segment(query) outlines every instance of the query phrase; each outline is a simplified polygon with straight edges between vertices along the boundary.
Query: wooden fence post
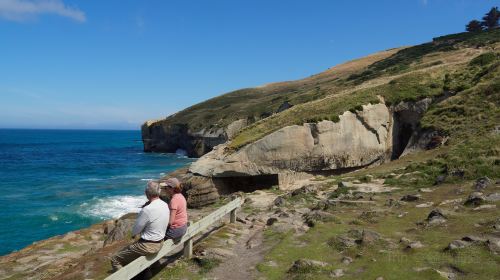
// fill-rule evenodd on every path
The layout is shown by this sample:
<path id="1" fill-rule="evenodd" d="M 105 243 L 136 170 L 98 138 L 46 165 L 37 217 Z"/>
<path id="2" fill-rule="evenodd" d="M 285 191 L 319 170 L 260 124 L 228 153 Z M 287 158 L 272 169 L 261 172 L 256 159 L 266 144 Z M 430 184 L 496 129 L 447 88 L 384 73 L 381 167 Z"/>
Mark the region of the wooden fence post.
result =
<path id="1" fill-rule="evenodd" d="M 191 237 L 190 239 L 185 242 L 184 245 L 183 254 L 186 259 L 190 259 L 192 258 L 193 240 Z"/>
<path id="2" fill-rule="evenodd" d="M 234 209 L 230 212 L 230 223 L 235 223 L 236 221 L 236 208 Z"/>

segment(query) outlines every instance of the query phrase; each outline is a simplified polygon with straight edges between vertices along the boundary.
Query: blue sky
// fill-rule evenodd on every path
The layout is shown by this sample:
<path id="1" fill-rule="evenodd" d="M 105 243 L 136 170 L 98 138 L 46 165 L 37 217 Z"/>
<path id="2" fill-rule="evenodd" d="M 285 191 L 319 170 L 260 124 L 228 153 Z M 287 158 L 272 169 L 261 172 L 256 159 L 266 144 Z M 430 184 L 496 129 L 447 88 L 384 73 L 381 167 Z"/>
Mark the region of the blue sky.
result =
<path id="1" fill-rule="evenodd" d="M 196 103 L 232 90 L 279 81 L 298 79 L 323 71 L 334 65 L 378 51 L 399 46 L 420 44 L 440 35 L 462 32 L 466 23 L 472 19 L 479 19 L 493 6 L 499 6 L 499 1 L 481 0 L 368 0 L 363 1 L 305 0 L 181 0 L 177 1 L 85 0 L 0 0 L 0 128 L 81 128 L 138 129 L 141 123 L 148 119 L 159 119 Z"/>

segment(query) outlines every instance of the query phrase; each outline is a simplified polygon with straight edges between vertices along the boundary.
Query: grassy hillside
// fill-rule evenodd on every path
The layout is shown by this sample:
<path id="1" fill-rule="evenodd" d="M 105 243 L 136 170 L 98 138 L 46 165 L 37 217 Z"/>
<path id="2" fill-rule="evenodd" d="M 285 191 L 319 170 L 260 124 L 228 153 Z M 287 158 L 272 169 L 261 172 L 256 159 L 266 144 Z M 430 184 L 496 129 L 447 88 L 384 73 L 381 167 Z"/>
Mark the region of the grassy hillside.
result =
<path id="1" fill-rule="evenodd" d="M 238 90 L 216 97 L 190 107 L 166 118 L 160 121 L 169 124 L 188 124 L 189 128 L 194 131 L 198 131 L 204 128 L 221 127 L 225 127 L 232 122 L 238 119 L 247 119 L 252 122 L 262 119 L 276 112 L 280 105 L 287 101 L 294 105 L 305 103 L 314 100 L 322 98 L 331 94 L 345 89 L 345 85 L 339 82 L 360 71 L 375 62 L 393 55 L 398 49 L 394 49 L 388 51 L 382 52 L 334 67 L 324 72 L 301 80 L 284 82 L 270 84 L 259 87 Z"/>
<path id="2" fill-rule="evenodd" d="M 307 122 L 315 122 L 326 119 L 336 120 L 342 112 L 359 108 L 363 104 L 380 102 L 377 96 L 382 96 L 387 104 L 396 104 L 401 101 L 413 101 L 429 97 L 438 96 L 446 92 L 457 94 L 477 86 L 482 82 L 490 81 L 498 69 L 499 54 L 500 30 L 478 33 L 464 33 L 436 38 L 433 42 L 400 50 L 388 57 L 378 61 L 354 73 L 343 79 L 336 80 L 335 85 L 339 91 L 332 92 L 328 95 L 310 102 L 299 104 L 291 109 L 264 119 L 249 126 L 233 139 L 231 145 L 232 149 L 237 149 L 285 126 Z"/>

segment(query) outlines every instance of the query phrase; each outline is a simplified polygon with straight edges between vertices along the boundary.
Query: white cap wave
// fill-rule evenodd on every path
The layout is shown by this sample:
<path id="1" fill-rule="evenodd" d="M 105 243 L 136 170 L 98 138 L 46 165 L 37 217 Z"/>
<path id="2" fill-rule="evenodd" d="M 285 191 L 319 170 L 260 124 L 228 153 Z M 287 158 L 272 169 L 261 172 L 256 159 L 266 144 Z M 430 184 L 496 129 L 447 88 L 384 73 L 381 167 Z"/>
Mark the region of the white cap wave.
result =
<path id="1" fill-rule="evenodd" d="M 84 203 L 81 205 L 82 209 L 82 214 L 88 216 L 92 216 L 97 217 L 103 219 L 115 219 L 120 217 L 125 214 L 130 213 L 137 213 L 140 211 L 141 207 L 146 201 L 145 195 L 139 196 L 131 196 L 126 195 L 122 196 L 117 196 L 102 198 L 95 199 L 88 203 Z"/>

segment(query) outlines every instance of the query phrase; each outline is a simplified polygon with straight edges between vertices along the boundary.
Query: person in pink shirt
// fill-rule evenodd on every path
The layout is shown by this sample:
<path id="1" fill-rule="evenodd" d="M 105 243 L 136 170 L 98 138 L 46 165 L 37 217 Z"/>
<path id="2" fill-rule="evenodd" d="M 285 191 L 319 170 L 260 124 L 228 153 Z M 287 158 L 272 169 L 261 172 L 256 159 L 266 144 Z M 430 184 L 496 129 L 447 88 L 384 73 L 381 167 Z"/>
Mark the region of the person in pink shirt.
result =
<path id="1" fill-rule="evenodd" d="M 188 217 L 187 212 L 187 203 L 185 198 L 182 194 L 182 185 L 177 178 L 168 178 L 163 184 L 166 188 L 167 195 L 170 197 L 169 207 L 170 211 L 170 217 L 168 226 L 165 237 L 165 240 L 169 239 L 178 240 L 186 233 Z"/>

